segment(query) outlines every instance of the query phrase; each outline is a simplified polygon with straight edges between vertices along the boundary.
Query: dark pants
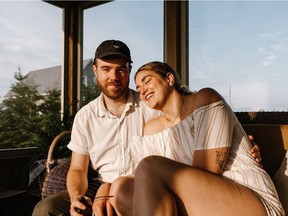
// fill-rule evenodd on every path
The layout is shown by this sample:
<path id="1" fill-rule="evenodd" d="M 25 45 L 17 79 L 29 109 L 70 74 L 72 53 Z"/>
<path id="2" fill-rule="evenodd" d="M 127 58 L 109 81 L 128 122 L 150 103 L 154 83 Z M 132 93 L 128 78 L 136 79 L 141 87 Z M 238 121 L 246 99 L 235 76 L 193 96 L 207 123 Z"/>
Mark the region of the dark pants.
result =
<path id="1" fill-rule="evenodd" d="M 38 202 L 33 211 L 32 216 L 69 216 L 70 214 L 70 198 L 68 193 L 66 190 L 47 197 Z M 91 199 L 95 197 L 97 191 L 101 184 L 102 183 L 96 182 L 94 182 L 89 184 L 88 190 L 86 194 L 86 196 L 90 197 Z"/>

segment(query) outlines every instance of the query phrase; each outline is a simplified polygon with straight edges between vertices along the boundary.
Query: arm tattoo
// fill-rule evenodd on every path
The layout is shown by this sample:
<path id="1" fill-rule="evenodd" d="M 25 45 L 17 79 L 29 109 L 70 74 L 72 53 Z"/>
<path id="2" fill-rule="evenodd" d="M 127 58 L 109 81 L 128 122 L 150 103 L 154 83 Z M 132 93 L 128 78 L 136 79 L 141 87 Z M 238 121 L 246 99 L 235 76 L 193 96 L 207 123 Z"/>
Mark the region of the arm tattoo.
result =
<path id="1" fill-rule="evenodd" d="M 226 158 L 226 152 L 220 151 L 216 151 L 216 160 L 215 158 L 216 165 L 217 163 L 221 171 L 223 169 Z"/>

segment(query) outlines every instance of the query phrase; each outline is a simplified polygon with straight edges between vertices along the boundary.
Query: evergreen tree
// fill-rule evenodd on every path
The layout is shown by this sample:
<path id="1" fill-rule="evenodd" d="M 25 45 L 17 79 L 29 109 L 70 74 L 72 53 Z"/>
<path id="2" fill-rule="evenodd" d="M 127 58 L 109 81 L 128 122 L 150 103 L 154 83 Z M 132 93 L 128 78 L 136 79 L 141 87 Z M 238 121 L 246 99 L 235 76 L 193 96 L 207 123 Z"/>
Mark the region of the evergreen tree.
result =
<path id="1" fill-rule="evenodd" d="M 74 116 L 66 116 L 70 112 L 65 112 L 64 118 L 61 120 L 61 92 L 57 89 L 51 89 L 46 92 L 45 95 L 39 93 L 37 89 L 38 86 L 30 79 L 22 75 L 20 66 L 17 72 L 15 72 L 14 77 L 16 80 L 15 84 L 12 83 L 9 98 L 3 101 L 5 108 L 4 110 L 0 111 L 0 149 L 6 148 L 33 147 L 38 147 L 37 159 L 40 158 L 47 158 L 48 150 L 53 139 L 61 132 L 65 130 L 71 130 Z M 97 85 L 92 87 L 83 87 L 82 91 L 83 99 L 80 104 L 80 108 L 101 94 Z M 64 157 L 71 153 L 67 150 L 66 145 L 69 140 L 69 136 L 59 142 L 59 146 L 57 143 L 57 155 L 54 157 Z"/>
<path id="2" fill-rule="evenodd" d="M 37 106 L 37 101 L 39 101 L 43 98 L 38 94 L 37 85 L 34 84 L 32 80 L 27 80 L 27 77 L 22 75 L 19 67 L 18 70 L 14 75 L 14 78 L 17 80 L 15 84 L 12 84 L 9 98 L 3 101 L 6 108 L 0 114 L 0 148 L 10 148 L 21 147 L 34 146 L 35 136 L 28 131 L 26 129 L 31 122 L 37 121 L 37 117 L 39 116 L 39 110 Z"/>

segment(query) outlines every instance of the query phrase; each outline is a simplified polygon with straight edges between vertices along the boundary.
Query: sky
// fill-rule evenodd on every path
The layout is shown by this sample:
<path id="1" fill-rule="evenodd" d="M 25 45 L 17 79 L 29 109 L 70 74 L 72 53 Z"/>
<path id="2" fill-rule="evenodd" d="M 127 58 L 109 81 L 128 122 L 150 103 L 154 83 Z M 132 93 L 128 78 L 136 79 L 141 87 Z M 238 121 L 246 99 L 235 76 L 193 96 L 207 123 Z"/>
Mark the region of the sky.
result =
<path id="1" fill-rule="evenodd" d="M 221 93 L 235 111 L 257 111 L 261 110 L 272 111 L 288 111 L 288 105 L 288 70 L 288 26 L 287 22 L 288 14 L 288 1 L 189 1 L 189 86 L 190 90 L 198 90 L 207 86 L 212 87 Z M 62 10 L 43 1 L 0 1 L 0 99 L 9 91 L 11 84 L 15 83 L 14 72 L 20 67 L 24 75 L 31 71 L 60 65 L 62 57 Z M 133 72 L 143 64 L 149 61 L 158 60 L 163 60 L 163 5 L 160 0 L 148 1 L 120 1 L 116 1 L 86 10 L 84 14 L 84 36 L 83 53 L 84 59 L 93 58 L 95 48 L 105 39 L 119 39 L 124 41 L 130 48 L 133 60 Z M 132 72 L 131 87 L 134 88 Z"/>
<path id="2" fill-rule="evenodd" d="M 61 43 L 62 39 L 62 10 L 50 4 L 40 1 L 0 1 L 0 30 L 1 34 L 0 41 L 0 97 L 2 97 L 9 91 L 11 84 L 15 82 L 14 73 L 20 65 L 21 71 L 24 75 L 30 71 L 60 65 L 62 57 Z M 116 39 L 124 41 L 129 47 L 131 51 L 133 60 L 133 71 L 146 62 L 154 60 L 163 60 L 163 32 L 162 28 L 163 16 L 163 6 L 161 1 L 118 1 L 98 6 L 84 11 L 84 33 L 83 58 L 88 59 L 93 58 L 96 47 L 104 40 L 109 39 Z M 145 36 L 143 33 L 143 27 L 145 30 Z M 131 79 L 131 85 L 133 85 L 133 79 Z"/>
<path id="3" fill-rule="evenodd" d="M 288 87 L 287 83 L 288 79 L 288 24 L 286 21 L 288 17 L 288 1 L 237 1 L 229 2 L 225 1 L 213 2 L 201 2 L 190 2 L 190 8 L 197 8 L 197 10 L 190 10 L 190 42 L 190 88 L 195 87 L 197 90 L 205 84 L 218 90 L 230 104 L 234 110 L 247 111 L 257 111 L 261 110 L 272 111 L 288 111 Z"/>
<path id="4" fill-rule="evenodd" d="M 61 19 L 61 10 L 46 3 L 39 1 L 1 1 L 0 4 L 0 66 L 0 97 L 3 97 L 10 89 L 11 84 L 15 83 L 14 74 L 20 65 L 21 71 L 24 75 L 30 71 L 58 65 L 61 63 L 61 30 L 62 26 Z"/>

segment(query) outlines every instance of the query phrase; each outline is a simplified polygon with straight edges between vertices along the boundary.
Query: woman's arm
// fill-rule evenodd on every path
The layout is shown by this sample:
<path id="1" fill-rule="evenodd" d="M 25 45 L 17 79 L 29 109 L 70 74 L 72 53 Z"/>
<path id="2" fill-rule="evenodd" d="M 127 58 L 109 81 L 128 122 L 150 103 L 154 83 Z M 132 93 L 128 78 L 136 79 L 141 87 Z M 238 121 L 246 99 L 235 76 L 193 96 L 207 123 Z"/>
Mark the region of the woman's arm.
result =
<path id="1" fill-rule="evenodd" d="M 225 102 L 219 104 L 214 107 L 210 107 L 200 112 L 195 117 L 195 134 L 194 132 L 195 137 L 196 145 L 199 148 L 194 151 L 193 162 L 193 167 L 199 168 L 217 174 L 221 174 L 225 165 L 229 153 L 232 140 L 232 134 L 234 125 L 234 121 L 231 109 L 228 106 Z M 196 103 L 195 107 L 198 108 L 219 101 L 225 101 L 222 97 L 218 92 L 213 89 L 205 88 L 196 93 L 195 102 Z"/>
<path id="2" fill-rule="evenodd" d="M 194 152 L 193 165 L 193 167 L 205 170 L 217 174 L 221 174 L 228 156 L 229 151 L 230 147 L 225 147 L 221 148 L 204 150 L 198 150 Z"/>

